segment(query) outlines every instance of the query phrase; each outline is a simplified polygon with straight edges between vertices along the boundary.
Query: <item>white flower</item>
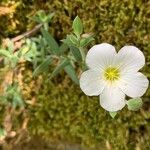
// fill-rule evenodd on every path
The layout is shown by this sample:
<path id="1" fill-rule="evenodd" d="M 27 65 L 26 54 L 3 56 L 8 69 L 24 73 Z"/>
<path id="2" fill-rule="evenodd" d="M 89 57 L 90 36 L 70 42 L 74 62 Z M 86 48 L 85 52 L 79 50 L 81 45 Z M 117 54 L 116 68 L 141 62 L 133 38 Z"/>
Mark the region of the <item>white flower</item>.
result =
<path id="1" fill-rule="evenodd" d="M 111 112 L 121 110 L 125 105 L 125 94 L 130 97 L 134 98 L 137 97 L 141 97 L 146 91 L 148 87 L 149 82 L 148 80 L 142 73 L 138 72 L 144 65 L 145 63 L 145 58 L 142 52 L 137 48 L 133 46 L 125 46 L 117 53 L 115 49 L 112 45 L 105 43 L 101 43 L 103 44 L 96 45 L 91 48 L 88 52 L 86 58 L 86 63 L 89 68 L 90 69 L 82 73 L 80 80 L 80 86 L 82 90 L 86 95 L 91 96 L 95 96 L 100 95 L 100 105 L 106 110 Z"/>

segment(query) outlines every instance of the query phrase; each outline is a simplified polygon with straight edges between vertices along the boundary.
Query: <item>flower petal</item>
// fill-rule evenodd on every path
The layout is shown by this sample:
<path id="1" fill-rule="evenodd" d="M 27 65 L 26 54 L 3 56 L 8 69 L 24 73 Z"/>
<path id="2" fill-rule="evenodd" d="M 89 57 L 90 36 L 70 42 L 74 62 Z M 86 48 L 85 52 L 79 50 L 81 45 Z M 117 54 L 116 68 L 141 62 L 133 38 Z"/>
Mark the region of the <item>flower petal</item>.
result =
<path id="1" fill-rule="evenodd" d="M 115 57 L 113 56 L 117 54 L 115 49 L 112 45 L 105 43 L 101 43 L 103 44 L 99 44 L 94 46 L 88 51 L 86 59 L 86 64 L 87 64 L 89 68 L 95 68 L 100 70 L 105 68 L 107 66 L 111 64 L 114 58 Z"/>
<path id="2" fill-rule="evenodd" d="M 136 73 L 130 73 L 122 75 L 120 84 L 119 85 L 119 86 L 125 94 L 129 96 L 134 98 L 135 97 L 141 97 L 146 91 L 148 87 L 149 82 L 148 80 L 142 73 L 138 72 Z"/>
<path id="3" fill-rule="evenodd" d="M 80 83 L 80 87 L 85 94 L 89 96 L 94 96 L 94 95 L 96 96 L 100 94 L 104 88 L 104 81 L 102 79 L 102 73 L 99 71 L 92 70 L 88 70 L 86 71 L 81 74 Z"/>
<path id="4" fill-rule="evenodd" d="M 125 94 L 116 86 L 108 85 L 110 86 L 108 86 L 105 88 L 100 96 L 100 105 L 106 110 L 112 112 L 120 110 L 125 106 Z"/>
<path id="5" fill-rule="evenodd" d="M 116 61 L 117 60 L 116 64 L 118 65 L 118 63 L 122 71 L 127 72 L 132 72 L 130 71 L 134 72 L 139 70 L 144 66 L 145 62 L 145 58 L 142 51 L 139 50 L 139 49 L 134 46 L 125 46 L 118 52 L 117 57 Z"/>

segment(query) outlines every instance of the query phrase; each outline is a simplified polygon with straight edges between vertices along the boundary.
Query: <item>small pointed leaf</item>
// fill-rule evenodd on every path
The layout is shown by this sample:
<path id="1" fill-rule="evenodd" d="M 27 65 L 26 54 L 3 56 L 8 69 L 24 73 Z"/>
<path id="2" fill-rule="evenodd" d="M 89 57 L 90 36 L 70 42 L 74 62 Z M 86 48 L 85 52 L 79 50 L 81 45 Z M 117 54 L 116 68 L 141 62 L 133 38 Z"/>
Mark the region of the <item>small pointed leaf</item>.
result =
<path id="1" fill-rule="evenodd" d="M 89 37 L 87 38 L 81 39 L 80 44 L 81 47 L 84 47 L 91 43 L 93 40 L 94 42 L 94 38 L 93 37 Z"/>
<path id="2" fill-rule="evenodd" d="M 68 45 L 64 43 L 62 43 L 62 44 L 59 48 L 60 53 L 62 54 L 68 50 Z"/>
<path id="3" fill-rule="evenodd" d="M 13 54 L 14 48 L 14 43 L 10 40 L 8 40 L 8 51 L 12 54 Z"/>
<path id="4" fill-rule="evenodd" d="M 11 66 L 12 68 L 16 67 L 17 64 L 19 60 L 20 59 L 16 56 L 12 56 L 11 59 Z"/>
<path id="5" fill-rule="evenodd" d="M 67 38 L 62 40 L 61 41 L 65 44 L 69 46 L 72 46 L 73 45 L 69 38 L 68 39 L 68 35 Z"/>
<path id="6" fill-rule="evenodd" d="M 64 69 L 69 76 L 72 80 L 73 81 L 77 84 L 79 84 L 79 80 L 76 74 L 75 70 L 70 62 L 69 65 L 67 65 Z"/>
<path id="7" fill-rule="evenodd" d="M 43 35 L 47 42 L 47 43 L 49 46 L 51 50 L 54 54 L 59 54 L 59 46 L 55 39 L 46 31 L 45 30 L 41 30 Z"/>
<path id="8" fill-rule="evenodd" d="M 80 51 L 77 47 L 73 46 L 70 46 L 70 49 L 74 57 L 77 61 L 82 61 L 82 57 Z"/>
<path id="9" fill-rule="evenodd" d="M 68 58 L 65 58 L 64 60 L 63 58 L 54 70 L 51 75 L 51 78 L 55 76 L 65 67 L 69 64 L 69 62 Z"/>
<path id="10" fill-rule="evenodd" d="M 117 112 L 109 112 L 109 113 L 112 118 L 116 118 L 115 117 L 117 114 Z"/>
<path id="11" fill-rule="evenodd" d="M 12 57 L 10 56 L 12 56 L 10 52 L 4 49 L 0 49 L 0 55 L 10 58 Z"/>
<path id="12" fill-rule="evenodd" d="M 14 97 L 12 103 L 12 105 L 15 109 L 17 106 L 22 107 L 24 106 L 24 102 L 21 96 L 22 95 L 17 94 L 19 93 L 14 93 Z"/>
<path id="13" fill-rule="evenodd" d="M 83 32 L 83 25 L 79 17 L 78 16 L 74 19 L 73 24 L 73 30 L 77 37 L 79 37 Z"/>
<path id="14" fill-rule="evenodd" d="M 129 110 L 135 111 L 139 110 L 142 106 L 143 103 L 141 98 L 134 98 L 132 99 L 131 99 L 126 102 Z"/>
<path id="15" fill-rule="evenodd" d="M 33 76 L 35 76 L 43 72 L 46 72 L 48 70 L 49 66 L 52 62 L 52 57 L 49 57 L 43 61 L 35 70 L 33 73 Z"/>
<path id="16" fill-rule="evenodd" d="M 78 40 L 75 35 L 71 34 L 72 35 L 68 35 L 67 38 L 69 38 L 69 39 L 72 43 L 72 45 L 77 45 L 78 44 Z"/>
<path id="17" fill-rule="evenodd" d="M 52 19 L 54 17 L 55 13 L 50 13 L 47 17 L 47 22 L 49 23 Z"/>
<path id="18" fill-rule="evenodd" d="M 7 134 L 6 130 L 0 127 L 0 138 L 5 137 Z"/>

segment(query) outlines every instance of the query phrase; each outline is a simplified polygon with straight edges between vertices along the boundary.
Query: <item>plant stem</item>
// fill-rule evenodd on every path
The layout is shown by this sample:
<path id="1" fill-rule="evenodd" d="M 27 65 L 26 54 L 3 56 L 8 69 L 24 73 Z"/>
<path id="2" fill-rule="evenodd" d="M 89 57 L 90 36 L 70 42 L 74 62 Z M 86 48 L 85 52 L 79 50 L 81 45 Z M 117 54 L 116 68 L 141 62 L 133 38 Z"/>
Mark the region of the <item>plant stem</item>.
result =
<path id="1" fill-rule="evenodd" d="M 83 48 L 81 46 L 79 49 L 82 57 L 82 61 L 85 62 L 85 53 Z"/>

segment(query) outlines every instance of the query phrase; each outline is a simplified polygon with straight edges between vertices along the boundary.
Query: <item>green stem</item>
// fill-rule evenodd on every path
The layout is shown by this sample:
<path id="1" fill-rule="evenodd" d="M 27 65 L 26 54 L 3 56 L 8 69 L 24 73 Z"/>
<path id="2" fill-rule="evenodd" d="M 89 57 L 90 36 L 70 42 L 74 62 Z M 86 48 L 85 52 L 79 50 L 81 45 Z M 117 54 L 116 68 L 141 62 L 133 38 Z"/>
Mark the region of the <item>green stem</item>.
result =
<path id="1" fill-rule="evenodd" d="M 85 64 L 85 54 L 84 49 L 80 47 L 79 49 L 82 57 L 82 60 Z"/>
<path id="2" fill-rule="evenodd" d="M 86 70 L 87 68 L 85 64 L 85 53 L 83 48 L 79 48 L 81 55 L 82 59 L 82 63 L 81 64 L 82 70 Z"/>

